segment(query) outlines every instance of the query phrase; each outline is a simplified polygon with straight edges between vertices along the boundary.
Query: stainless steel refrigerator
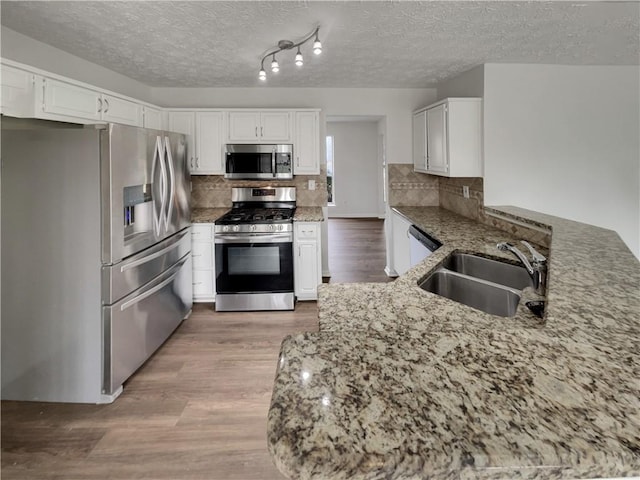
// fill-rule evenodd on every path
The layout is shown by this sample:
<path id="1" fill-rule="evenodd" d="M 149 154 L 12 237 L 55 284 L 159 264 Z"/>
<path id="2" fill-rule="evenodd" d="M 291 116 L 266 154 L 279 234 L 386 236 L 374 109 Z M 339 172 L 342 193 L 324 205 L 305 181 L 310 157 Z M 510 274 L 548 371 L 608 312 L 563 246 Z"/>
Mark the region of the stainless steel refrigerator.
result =
<path id="1" fill-rule="evenodd" d="M 110 403 L 122 392 L 122 383 L 152 355 L 192 310 L 190 210 L 189 204 L 190 180 L 186 160 L 186 138 L 181 134 L 111 124 L 84 126 L 3 118 L 0 143 L 2 156 L 1 227 L 2 279 L 1 327 L 2 399 L 92 403 Z"/>

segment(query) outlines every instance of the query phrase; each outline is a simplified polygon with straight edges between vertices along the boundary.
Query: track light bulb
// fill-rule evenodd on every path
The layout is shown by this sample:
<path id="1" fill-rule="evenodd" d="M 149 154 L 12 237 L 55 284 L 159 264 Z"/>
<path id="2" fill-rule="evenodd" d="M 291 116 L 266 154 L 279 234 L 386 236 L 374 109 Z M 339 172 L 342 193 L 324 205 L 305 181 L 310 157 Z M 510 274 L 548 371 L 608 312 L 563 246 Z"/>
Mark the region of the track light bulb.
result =
<path id="1" fill-rule="evenodd" d="M 313 46 L 313 50 L 314 54 L 318 55 L 322 53 L 322 46 L 317 34 L 316 32 L 316 37 Z"/>
<path id="2" fill-rule="evenodd" d="M 295 64 L 298 66 L 302 66 L 303 64 L 303 57 L 301 53 L 299 46 L 298 49 L 297 53 L 295 57 Z"/>
<path id="3" fill-rule="evenodd" d="M 266 80 L 266 73 L 264 69 L 261 69 L 259 73 L 259 79 L 263 81 Z"/>
<path id="4" fill-rule="evenodd" d="M 271 65 L 271 69 L 273 73 L 277 73 L 279 70 L 279 65 L 274 54 L 273 59 Z"/>

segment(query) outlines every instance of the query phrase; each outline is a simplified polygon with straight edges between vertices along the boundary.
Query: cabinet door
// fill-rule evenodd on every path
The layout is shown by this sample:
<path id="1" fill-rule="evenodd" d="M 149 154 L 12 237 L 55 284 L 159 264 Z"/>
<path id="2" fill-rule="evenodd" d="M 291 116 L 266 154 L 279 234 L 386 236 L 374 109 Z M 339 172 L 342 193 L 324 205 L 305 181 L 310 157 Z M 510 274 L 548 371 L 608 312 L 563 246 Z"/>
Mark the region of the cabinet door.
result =
<path id="1" fill-rule="evenodd" d="M 141 105 L 131 101 L 103 94 L 102 97 L 102 119 L 106 121 L 111 122 L 135 126 L 142 126 L 142 120 L 143 114 Z"/>
<path id="2" fill-rule="evenodd" d="M 260 116 L 260 138 L 262 142 L 291 142 L 291 129 L 290 112 L 263 112 Z"/>
<path id="3" fill-rule="evenodd" d="M 229 112 L 229 142 L 254 142 L 258 140 L 260 136 L 260 114 L 257 112 Z"/>
<path id="4" fill-rule="evenodd" d="M 195 146 L 195 114 L 192 112 L 169 112 L 169 131 L 186 134 L 187 136 L 187 157 L 189 160 L 189 166 L 191 172 L 195 169 L 195 157 L 196 153 Z"/>
<path id="5" fill-rule="evenodd" d="M 295 117 L 296 140 L 294 146 L 294 152 L 295 160 L 293 173 L 297 175 L 303 174 L 316 175 L 320 174 L 319 122 L 319 116 L 318 112 L 296 112 Z"/>
<path id="6" fill-rule="evenodd" d="M 427 172 L 427 149 L 426 145 L 427 141 L 427 111 L 423 111 L 413 115 L 413 155 L 414 171 L 425 173 Z"/>
<path id="7" fill-rule="evenodd" d="M 44 95 L 42 108 L 44 114 L 51 114 L 68 116 L 99 121 L 101 120 L 101 96 L 98 92 L 49 78 L 44 78 L 43 83 Z"/>
<path id="8" fill-rule="evenodd" d="M 223 145 L 223 112 L 198 112 L 196 115 L 196 150 L 195 167 L 192 171 L 193 174 L 224 174 L 223 157 L 222 153 Z"/>
<path id="9" fill-rule="evenodd" d="M 163 129 L 162 120 L 162 114 L 161 110 L 151 108 L 144 106 L 144 127 L 152 129 L 161 130 Z"/>
<path id="10" fill-rule="evenodd" d="M 34 89 L 35 75 L 29 72 L 11 67 L 6 65 L 2 65 L 0 78 L 1 82 L 0 105 L 0 113 L 10 116 L 19 117 L 33 117 L 35 112 L 34 108 L 35 104 L 35 94 Z"/>
<path id="11" fill-rule="evenodd" d="M 404 274 L 410 267 L 410 250 L 409 229 L 412 224 L 397 213 L 392 213 L 392 225 L 393 247 L 393 261 L 394 269 L 398 275 Z"/>
<path id="12" fill-rule="evenodd" d="M 444 174 L 448 173 L 447 129 L 447 106 L 442 104 L 427 111 L 427 165 L 429 173 Z"/>
<path id="13" fill-rule="evenodd" d="M 294 287 L 296 296 L 300 300 L 317 300 L 317 287 L 322 282 L 321 271 L 321 252 L 320 225 L 315 223 L 296 223 L 294 233 Z"/>

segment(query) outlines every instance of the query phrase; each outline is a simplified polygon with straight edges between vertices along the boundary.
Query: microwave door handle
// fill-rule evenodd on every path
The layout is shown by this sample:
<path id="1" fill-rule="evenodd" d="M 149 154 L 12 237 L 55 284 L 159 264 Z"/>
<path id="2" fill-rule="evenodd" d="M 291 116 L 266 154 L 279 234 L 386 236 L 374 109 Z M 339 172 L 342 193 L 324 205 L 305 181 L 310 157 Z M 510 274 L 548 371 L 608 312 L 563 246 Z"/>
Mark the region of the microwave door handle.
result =
<path id="1" fill-rule="evenodd" d="M 276 150 L 275 147 L 272 151 L 271 158 L 272 174 L 275 179 L 277 175 L 276 170 Z"/>

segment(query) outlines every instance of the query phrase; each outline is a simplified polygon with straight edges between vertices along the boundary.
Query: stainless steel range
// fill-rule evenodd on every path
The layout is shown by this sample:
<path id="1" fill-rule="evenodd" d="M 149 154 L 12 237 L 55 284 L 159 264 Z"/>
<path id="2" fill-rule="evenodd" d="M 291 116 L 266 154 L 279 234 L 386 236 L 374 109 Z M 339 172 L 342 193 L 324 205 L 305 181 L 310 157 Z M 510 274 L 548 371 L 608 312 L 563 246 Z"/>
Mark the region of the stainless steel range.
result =
<path id="1" fill-rule="evenodd" d="M 294 310 L 293 245 L 293 217 L 296 206 L 296 192 L 295 187 L 232 188 L 232 197 L 233 207 L 229 212 L 215 222 L 216 290 L 216 311 L 287 310 Z"/>

